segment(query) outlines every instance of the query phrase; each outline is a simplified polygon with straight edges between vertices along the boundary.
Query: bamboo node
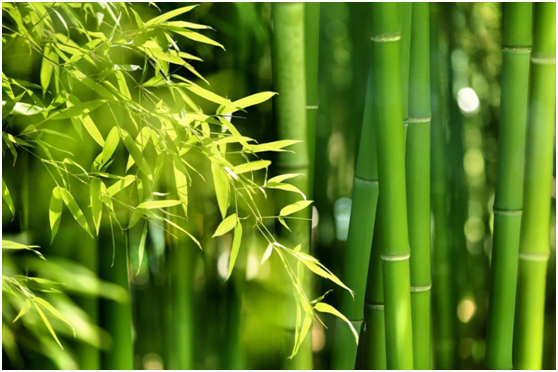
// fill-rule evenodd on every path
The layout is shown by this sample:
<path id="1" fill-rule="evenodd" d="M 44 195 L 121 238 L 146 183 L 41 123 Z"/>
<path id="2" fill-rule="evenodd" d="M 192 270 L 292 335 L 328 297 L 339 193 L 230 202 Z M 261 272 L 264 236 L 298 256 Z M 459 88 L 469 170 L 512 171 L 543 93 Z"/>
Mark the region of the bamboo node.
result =
<path id="1" fill-rule="evenodd" d="M 409 253 L 405 253 L 407 254 L 393 255 L 380 255 L 380 258 L 385 261 L 403 261 L 409 259 L 411 254 Z"/>
<path id="2" fill-rule="evenodd" d="M 504 215 L 513 216 L 522 215 L 523 211 L 522 209 L 518 210 L 506 210 L 495 208 L 493 208 L 493 213 L 496 215 Z"/>
<path id="3" fill-rule="evenodd" d="M 379 184 L 379 181 L 377 180 L 369 180 L 356 175 L 354 177 L 360 181 L 364 182 L 365 183 L 375 184 Z"/>
<path id="4" fill-rule="evenodd" d="M 556 62 L 556 56 L 532 56 L 531 58 L 531 62 L 535 64 L 555 64 Z"/>
<path id="5" fill-rule="evenodd" d="M 501 50 L 504 51 L 516 52 L 523 53 L 530 53 L 532 49 L 531 47 L 512 47 L 502 46 Z"/>
<path id="6" fill-rule="evenodd" d="M 383 311 L 384 309 L 384 304 L 372 304 L 366 303 L 366 306 L 373 310 L 379 310 Z"/>
<path id="7" fill-rule="evenodd" d="M 392 42 L 399 41 L 401 38 L 401 33 L 395 33 L 397 34 L 392 34 L 380 35 L 372 36 L 370 37 L 371 41 L 376 42 Z"/>
<path id="8" fill-rule="evenodd" d="M 317 110 L 319 107 L 319 105 L 317 104 L 307 104 L 306 107 L 306 109 L 313 109 Z"/>
<path id="9" fill-rule="evenodd" d="M 415 123 L 429 123 L 431 120 L 431 116 L 425 116 L 423 117 L 410 117 L 408 121 L 408 123 L 412 124 Z"/>
<path id="10" fill-rule="evenodd" d="M 544 262 L 549 260 L 550 253 L 534 253 L 520 252 L 519 255 L 519 259 L 525 261 L 533 261 Z"/>
<path id="11" fill-rule="evenodd" d="M 430 290 L 432 286 L 431 283 L 430 285 L 420 286 L 411 286 L 410 288 L 411 292 L 425 292 Z"/>

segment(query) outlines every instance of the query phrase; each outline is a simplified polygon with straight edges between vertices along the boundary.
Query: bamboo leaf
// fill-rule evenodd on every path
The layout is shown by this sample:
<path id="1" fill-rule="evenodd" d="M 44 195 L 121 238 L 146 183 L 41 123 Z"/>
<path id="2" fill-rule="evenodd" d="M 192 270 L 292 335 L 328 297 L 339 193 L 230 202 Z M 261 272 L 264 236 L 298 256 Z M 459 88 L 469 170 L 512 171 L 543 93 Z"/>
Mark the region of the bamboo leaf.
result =
<path id="1" fill-rule="evenodd" d="M 49 209 L 49 217 L 51 232 L 51 245 L 58 230 L 61 220 L 63 203 L 59 187 L 55 187 L 52 192 Z"/>
<path id="2" fill-rule="evenodd" d="M 260 265 L 263 265 L 269 258 L 273 252 L 273 245 L 269 243 L 262 257 Z"/>
<path id="3" fill-rule="evenodd" d="M 211 167 L 214 182 L 215 192 L 222 218 L 225 218 L 228 210 L 230 199 L 229 200 L 230 195 L 229 190 L 230 185 L 229 184 L 227 175 L 223 171 L 216 163 L 212 162 Z"/>
<path id="4" fill-rule="evenodd" d="M 238 175 L 243 173 L 260 170 L 268 167 L 271 163 L 271 161 L 265 160 L 257 160 L 259 161 L 255 161 L 238 165 L 238 166 L 234 167 L 233 171 Z"/>
<path id="5" fill-rule="evenodd" d="M 27 313 L 28 310 L 30 310 L 30 301 L 31 300 L 27 299 L 26 300 L 20 311 L 16 317 L 13 321 L 14 324 L 19 318 L 20 318 Z"/>
<path id="6" fill-rule="evenodd" d="M 281 209 L 280 214 L 280 216 L 287 216 L 300 211 L 304 209 L 314 202 L 310 200 L 309 201 L 305 200 L 301 201 L 299 201 L 289 205 Z"/>
<path id="7" fill-rule="evenodd" d="M 291 184 L 285 184 L 273 182 L 269 182 L 266 184 L 266 188 L 277 189 L 290 192 L 299 193 L 306 201 L 306 195 L 299 189 L 295 186 Z"/>
<path id="8" fill-rule="evenodd" d="M 31 250 L 36 248 L 40 247 L 36 245 L 26 245 L 19 243 L 7 240 L 2 240 L 2 248 L 5 249 L 22 249 Z"/>
<path id="9" fill-rule="evenodd" d="M 138 254 L 139 260 L 138 269 L 136 273 L 137 276 L 141 270 L 143 258 L 145 250 L 147 231 L 148 223 L 145 221 L 143 230 L 138 249 Z"/>
<path id="10" fill-rule="evenodd" d="M 290 146 L 294 144 L 303 142 L 299 140 L 283 140 L 277 141 L 256 145 L 250 145 L 245 148 L 255 153 L 268 151 L 283 152 L 288 151 L 283 149 L 285 147 Z"/>
<path id="11" fill-rule="evenodd" d="M 33 300 L 34 303 L 39 305 L 48 311 L 63 322 L 70 326 L 73 332 L 75 338 L 76 336 L 76 331 L 73 325 L 54 307 L 48 302 L 45 300 L 39 297 L 35 297 Z"/>
<path id="12" fill-rule="evenodd" d="M 64 349 L 50 323 L 38 305 L 34 303 L 34 305 L 41 318 L 52 336 L 55 340 L 62 350 Z"/>
<path id="13" fill-rule="evenodd" d="M 213 239 L 215 237 L 221 236 L 227 233 L 233 229 L 236 225 L 238 221 L 238 219 L 236 214 L 232 214 L 226 218 L 221 222 L 213 235 Z"/>
<path id="14" fill-rule="evenodd" d="M 243 109 L 252 106 L 257 105 L 266 101 L 278 94 L 275 92 L 261 92 L 241 99 L 233 102 L 232 105 L 226 106 L 221 110 L 217 112 L 222 115 L 231 114 L 239 110 L 239 109 Z"/>
<path id="15" fill-rule="evenodd" d="M 182 14 L 190 11 L 196 7 L 200 5 L 198 4 L 194 5 L 193 5 L 180 8 L 173 10 L 158 16 L 146 22 L 145 25 L 147 27 L 158 24 Z"/>
<path id="16" fill-rule="evenodd" d="M 177 193 L 180 200 L 186 216 L 188 215 L 188 185 L 187 172 L 182 162 L 182 160 L 179 155 L 175 155 L 173 161 L 174 172 L 176 189 L 177 189 Z"/>
<path id="17" fill-rule="evenodd" d="M 102 136 L 93 121 L 89 115 L 83 115 L 83 116 L 71 118 L 73 123 L 75 120 L 79 120 L 94 140 L 102 147 L 104 146 L 104 140 Z M 68 107 L 73 107 L 77 105 L 81 104 L 81 101 L 76 97 L 72 95 L 66 103 Z"/>
<path id="18" fill-rule="evenodd" d="M 116 195 L 117 194 L 122 190 L 127 187 L 131 184 L 137 179 L 134 175 L 128 175 L 121 179 L 119 180 L 109 187 L 107 191 L 108 193 L 111 197 Z"/>
<path id="19" fill-rule="evenodd" d="M 137 206 L 137 208 L 150 209 L 166 208 L 182 204 L 180 200 L 162 200 L 160 201 L 148 201 L 144 202 Z"/>
<path id="20" fill-rule="evenodd" d="M 188 22 L 182 21 L 172 21 L 170 22 L 164 23 L 164 26 L 170 26 L 183 28 L 196 29 L 212 29 L 212 27 L 205 25 Z"/>
<path id="21" fill-rule="evenodd" d="M 15 209 L 9 190 L 6 185 L 2 177 L 2 197 L 8 206 L 9 209 L 12 215 L 12 220 L 15 215 Z"/>
<path id="22" fill-rule="evenodd" d="M 234 235 L 230 257 L 227 277 L 225 281 L 229 279 L 232 273 L 239 252 L 242 236 L 242 227 L 241 223 L 237 219 L 236 223 Z"/>
<path id="23" fill-rule="evenodd" d="M 212 102 L 217 103 L 223 105 L 231 105 L 232 103 L 231 101 L 216 94 L 193 83 L 189 82 L 185 87 L 190 91 L 200 97 Z"/>
<path id="24" fill-rule="evenodd" d="M 148 178 L 149 180 L 153 181 L 153 176 L 150 167 L 142 153 L 137 146 L 135 142 L 129 134 L 128 132 L 122 129 L 119 129 L 121 137 L 123 141 L 125 146 L 139 168 Z"/>
<path id="25" fill-rule="evenodd" d="M 35 105 L 22 102 L 16 102 L 10 112 L 10 114 L 15 114 L 29 116 L 36 115 L 44 111 L 45 110 L 41 107 Z M 2 101 L 2 106 L 6 105 L 6 101 Z"/>
<path id="26" fill-rule="evenodd" d="M 83 115 L 87 115 L 95 110 L 106 102 L 103 100 L 94 100 L 82 103 L 76 105 L 52 112 L 49 117 L 49 120 L 60 120 L 64 119 L 73 118 Z"/>
<path id="27" fill-rule="evenodd" d="M 136 138 L 136 142 L 140 152 L 143 152 L 145 148 L 146 147 L 150 137 L 150 132 L 149 127 L 146 126 L 142 128 L 142 129 Z M 127 166 L 126 167 L 126 171 L 130 170 L 129 169 L 135 162 L 131 155 L 128 158 Z"/>
<path id="28" fill-rule="evenodd" d="M 102 152 L 102 162 L 101 167 L 109 161 L 117 147 L 119 142 L 119 138 L 118 127 L 113 127 L 109 133 L 104 144 Z"/>
<path id="29" fill-rule="evenodd" d="M 91 233 L 86 219 L 82 211 L 77 203 L 69 191 L 64 188 L 59 188 L 62 199 L 71 213 L 74 218 L 83 229 L 92 237 L 94 236 Z"/>
<path id="30" fill-rule="evenodd" d="M 196 32 L 187 29 L 183 29 L 176 27 L 168 26 L 170 27 L 166 27 L 168 30 L 194 41 L 203 43 L 219 47 L 225 51 L 225 49 L 223 45 L 213 40 L 206 36 Z"/>
<path id="31" fill-rule="evenodd" d="M 98 178 L 94 178 L 90 184 L 90 196 L 93 219 L 94 225 L 96 229 L 96 234 L 99 235 L 99 231 L 102 214 L 102 195 L 101 191 L 102 187 L 101 185 L 102 181 Z"/>
<path id="32" fill-rule="evenodd" d="M 355 338 L 356 343 L 358 344 L 359 337 L 357 332 L 351 322 L 341 313 L 336 309 L 327 303 L 319 302 L 314 305 L 314 309 L 320 312 L 324 313 L 328 313 L 336 316 L 341 319 L 346 323 L 348 324 Z"/>

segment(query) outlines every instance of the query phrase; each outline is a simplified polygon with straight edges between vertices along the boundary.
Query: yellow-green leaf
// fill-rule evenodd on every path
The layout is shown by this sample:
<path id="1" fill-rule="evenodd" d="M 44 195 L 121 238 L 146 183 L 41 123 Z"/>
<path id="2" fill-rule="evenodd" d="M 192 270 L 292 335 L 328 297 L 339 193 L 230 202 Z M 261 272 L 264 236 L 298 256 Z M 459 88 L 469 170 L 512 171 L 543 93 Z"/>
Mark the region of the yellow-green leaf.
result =
<path id="1" fill-rule="evenodd" d="M 119 138 L 118 127 L 114 126 L 111 130 L 109 134 L 106 139 L 102 152 L 102 162 L 101 166 L 105 164 L 109 161 L 117 147 L 119 142 Z"/>
<path id="2" fill-rule="evenodd" d="M 226 106 L 221 110 L 220 109 L 219 114 L 230 114 L 236 112 L 239 108 L 242 109 L 262 103 L 268 100 L 272 97 L 278 93 L 274 92 L 262 92 L 252 95 L 251 95 L 233 102 L 232 105 Z"/>
<path id="3" fill-rule="evenodd" d="M 73 118 L 83 115 L 87 115 L 95 110 L 106 102 L 103 100 L 93 100 L 87 102 L 78 104 L 59 110 L 52 112 L 50 116 L 49 115 L 49 120 L 60 120 L 64 119 Z"/>
<path id="4" fill-rule="evenodd" d="M 196 7 L 200 5 L 198 4 L 194 5 L 193 5 L 180 8 L 173 10 L 153 18 L 145 23 L 146 28 L 147 27 L 158 24 L 167 20 L 175 17 L 179 15 L 190 11 Z"/>
<path id="5" fill-rule="evenodd" d="M 153 176 L 147 160 L 143 157 L 142 153 L 137 146 L 136 143 L 129 134 L 128 132 L 123 129 L 120 129 L 120 135 L 123 141 L 125 146 L 139 168 L 148 178 L 149 180 L 153 180 Z"/>
<path id="6" fill-rule="evenodd" d="M 238 175 L 243 173 L 260 170 L 268 167 L 271 163 L 271 161 L 265 160 L 259 160 L 257 161 L 250 162 L 248 163 L 244 163 L 234 167 L 233 171 Z"/>
<path id="7" fill-rule="evenodd" d="M 71 213 L 74 218 L 83 229 L 92 237 L 94 236 L 91 233 L 86 219 L 82 211 L 77 203 L 69 191 L 64 188 L 59 188 L 62 199 Z"/>
<path id="8" fill-rule="evenodd" d="M 136 180 L 136 176 L 132 175 L 128 175 L 121 179 L 119 180 L 110 186 L 107 191 L 110 196 L 114 196 L 117 194 Z"/>
<path id="9" fill-rule="evenodd" d="M 318 303 L 314 305 L 314 309 L 320 312 L 324 313 L 328 313 L 336 316 L 341 319 L 346 323 L 348 324 L 355 338 L 356 343 L 358 344 L 359 337 L 357 332 L 351 322 L 341 313 L 336 309 L 327 303 L 319 302 Z"/>
<path id="10" fill-rule="evenodd" d="M 8 206 L 13 218 L 14 214 L 15 214 L 15 210 L 14 206 L 9 190 L 6 185 L 5 182 L 2 177 L 2 197 Z"/>
<path id="11" fill-rule="evenodd" d="M 236 225 L 238 221 L 237 215 L 236 214 L 232 214 L 226 218 L 221 222 L 212 237 L 216 237 L 221 236 L 227 233 L 233 229 Z"/>
<path id="12" fill-rule="evenodd" d="M 178 196 L 181 202 L 186 216 L 188 215 L 188 185 L 187 172 L 182 162 L 182 160 L 179 155 L 175 155 L 173 161 L 174 174 L 175 178 L 175 183 L 177 191 Z"/>
<path id="13" fill-rule="evenodd" d="M 51 244 L 55 237 L 59 227 L 61 219 L 63 203 L 59 187 L 55 187 L 52 192 L 49 209 L 49 218 L 51 230 Z"/>
<path id="14" fill-rule="evenodd" d="M 237 220 L 236 223 L 234 235 L 231 252 L 229 262 L 227 278 L 225 280 L 229 279 L 232 273 L 239 252 L 242 236 L 242 226 L 239 220 Z"/>
<path id="15" fill-rule="evenodd" d="M 138 249 L 138 254 L 139 260 L 138 269 L 136 273 L 137 276 L 141 270 L 143 258 L 145 250 L 147 231 L 148 223 L 145 221 L 143 230 Z"/>
<path id="16" fill-rule="evenodd" d="M 226 216 L 230 201 L 230 197 L 229 188 L 230 187 L 227 175 L 224 172 L 215 162 L 211 162 L 211 168 L 212 172 L 214 181 L 215 192 L 222 218 L 225 218 Z"/>
<path id="17" fill-rule="evenodd" d="M 147 201 L 140 204 L 137 208 L 150 209 L 165 208 L 174 206 L 182 204 L 180 200 L 161 200 L 159 201 Z"/>
<path id="18" fill-rule="evenodd" d="M 303 142 L 299 140 L 283 140 L 277 141 L 256 145 L 250 145 L 245 148 L 255 153 L 267 151 L 285 152 L 284 147 L 290 146 L 294 144 Z"/>
<path id="19" fill-rule="evenodd" d="M 55 316 L 63 322 L 70 326 L 73 332 L 75 338 L 76 336 L 76 331 L 73 325 L 54 307 L 48 302 L 45 300 L 39 297 L 35 297 L 33 300 L 34 303 L 39 305 L 48 311 L 53 315 Z"/>
<path id="20" fill-rule="evenodd" d="M 308 200 L 302 200 L 289 205 L 281 209 L 280 214 L 280 216 L 287 216 L 300 211 L 309 206 L 314 201 Z"/>
<path id="21" fill-rule="evenodd" d="M 101 191 L 102 187 L 101 185 L 102 181 L 98 178 L 94 178 L 90 184 L 90 192 L 91 208 L 93 219 L 94 225 L 96 229 L 96 233 L 98 236 L 102 214 L 102 195 Z"/>

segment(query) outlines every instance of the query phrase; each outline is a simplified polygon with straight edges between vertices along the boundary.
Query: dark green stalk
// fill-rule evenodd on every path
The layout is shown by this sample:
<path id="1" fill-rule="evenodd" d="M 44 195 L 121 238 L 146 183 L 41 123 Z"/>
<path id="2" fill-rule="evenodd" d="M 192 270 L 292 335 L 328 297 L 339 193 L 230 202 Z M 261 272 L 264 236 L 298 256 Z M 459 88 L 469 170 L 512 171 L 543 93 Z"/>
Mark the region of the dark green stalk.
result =
<path id="1" fill-rule="evenodd" d="M 308 137 L 307 142 L 309 157 L 308 184 L 309 198 L 313 198 L 314 170 L 315 164 L 316 128 L 317 115 L 319 106 L 318 87 L 319 41 L 320 19 L 320 2 L 309 2 L 304 4 L 305 8 L 305 20 L 304 24 L 305 38 L 305 68 L 306 90 L 306 116 L 308 131 Z"/>
<path id="2" fill-rule="evenodd" d="M 403 123 L 405 127 L 405 132 L 406 134 L 409 116 L 409 85 L 410 69 L 411 47 L 411 37 L 412 21 L 413 19 L 412 14 L 413 2 L 404 2 L 400 3 L 401 19 L 401 40 L 400 44 L 401 48 L 401 75 L 402 99 L 403 104 L 402 108 L 403 118 Z"/>
<path id="3" fill-rule="evenodd" d="M 429 8 L 428 3 L 414 3 L 412 13 L 411 56 L 409 90 L 409 122 L 407 131 L 406 152 L 406 169 L 409 237 L 411 252 L 410 264 L 411 270 L 411 287 L 414 369 L 430 369 L 430 291 L 431 287 L 430 246 L 431 241 L 430 228 L 430 131 L 431 109 L 430 105 Z"/>
<path id="4" fill-rule="evenodd" d="M 378 218 L 375 225 L 366 291 L 364 314 L 365 318 L 363 329 L 361 333 L 361 339 L 362 347 L 358 349 L 362 355 L 363 369 L 379 370 L 383 370 L 387 369 L 386 354 L 385 319 L 384 290 L 382 272 L 382 262 L 380 256 L 383 244 L 382 237 L 383 226 L 381 218 Z M 378 203 L 377 215 L 381 215 L 382 201 L 382 195 L 380 193 Z"/>
<path id="5" fill-rule="evenodd" d="M 354 180 L 352 206 L 342 281 L 355 292 L 354 300 L 349 293 L 341 293 L 340 310 L 353 324 L 359 333 L 364 316 L 364 304 L 369 262 L 376 212 L 379 188 L 378 180 L 376 138 L 373 120 L 373 81 L 372 74 L 369 73 L 368 85 L 357 164 Z M 331 366 L 332 369 L 353 369 L 356 361 L 357 347 L 354 338 L 348 325 L 341 321 L 337 321 L 336 325 Z"/>
<path id="6" fill-rule="evenodd" d="M 303 175 L 293 179 L 293 184 L 308 196 L 309 190 L 309 168 L 308 131 L 306 119 L 305 46 L 304 39 L 304 3 L 272 3 L 273 31 L 273 70 L 275 89 L 279 94 L 276 99 L 275 113 L 277 125 L 278 139 L 303 140 L 290 148 L 296 153 L 286 152 L 279 153 L 277 164 L 277 174 L 298 173 Z M 308 253 L 310 248 L 311 208 L 307 208 L 296 216 L 308 219 L 294 219 L 288 221 L 292 234 L 283 229 L 282 237 L 284 245 L 292 248 L 302 244 L 302 251 Z M 311 335 L 309 334 L 295 358 L 291 360 L 286 360 L 289 353 L 285 357 L 285 368 L 304 369 L 312 369 Z M 286 330 L 286 337 L 291 345 L 294 340 L 294 332 L 296 325 L 296 315 L 295 300 L 291 296 L 282 313 Z M 279 203 L 281 207 L 299 200 L 300 196 L 290 193 L 279 193 Z M 304 287 L 310 297 L 309 281 L 305 280 Z M 286 354 L 291 352 L 285 348 Z"/>
<path id="7" fill-rule="evenodd" d="M 382 186 L 382 206 L 379 217 L 385 227 L 382 236 L 383 241 L 381 255 L 384 286 L 387 367 L 391 369 L 413 369 L 413 363 L 411 304 L 410 293 L 409 241 L 408 237 L 405 174 L 405 153 L 403 119 L 403 97 L 401 89 L 401 38 L 400 15 L 397 3 L 372 3 L 372 59 L 374 84 L 377 88 L 374 92 L 374 105 L 377 121 L 378 171 Z"/>
<path id="8" fill-rule="evenodd" d="M 447 129 L 448 115 L 448 101 L 449 95 L 447 82 L 449 78 L 447 63 L 447 44 L 440 29 L 440 17 L 438 4 L 434 4 L 431 8 L 431 83 L 432 89 L 431 152 L 432 169 L 431 182 L 432 211 L 434 220 L 433 255 L 433 286 L 432 293 L 433 301 L 434 367 L 441 369 L 453 369 L 455 359 L 456 309 L 454 296 L 455 290 L 455 285 L 451 276 L 453 272 L 453 265 L 449 235 L 448 196 L 449 192 L 447 155 L 446 142 L 448 133 Z"/>
<path id="9" fill-rule="evenodd" d="M 531 46 L 531 29 L 532 3 L 506 3 L 504 10 L 504 26 L 502 50 L 503 55 L 501 101 L 501 123 L 499 133 L 499 142 L 498 165 L 494 209 L 494 237 L 491 262 L 491 276 L 487 344 L 487 367 L 491 369 L 512 369 L 513 333 L 517 278 L 517 267 L 523 200 L 523 175 L 525 147 L 525 135 L 527 116 L 529 69 Z"/>
<path id="10" fill-rule="evenodd" d="M 519 257 L 516 327 L 514 338 L 514 368 L 523 369 L 541 369 L 542 359 L 546 273 L 549 254 L 549 228 L 555 125 L 556 83 L 556 3 L 535 3 L 533 46 L 531 61 L 531 91 L 525 169 L 524 198 L 524 214 L 522 218 Z"/>

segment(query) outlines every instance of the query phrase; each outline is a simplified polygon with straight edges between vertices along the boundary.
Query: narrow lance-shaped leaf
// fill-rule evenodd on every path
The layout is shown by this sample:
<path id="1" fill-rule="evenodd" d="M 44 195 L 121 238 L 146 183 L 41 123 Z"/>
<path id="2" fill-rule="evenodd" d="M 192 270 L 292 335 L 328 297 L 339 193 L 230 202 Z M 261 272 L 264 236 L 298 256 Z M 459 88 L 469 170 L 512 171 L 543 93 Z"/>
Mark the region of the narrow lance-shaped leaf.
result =
<path id="1" fill-rule="evenodd" d="M 138 275 L 141 269 L 145 250 L 147 231 L 148 223 L 145 221 L 143 230 L 138 249 L 138 255 L 139 259 L 138 268 L 136 275 Z"/>
<path id="2" fill-rule="evenodd" d="M 159 201 L 147 201 L 140 204 L 137 208 L 152 209 L 164 208 L 178 205 L 182 204 L 180 200 L 161 200 Z"/>
<path id="3" fill-rule="evenodd" d="M 59 120 L 77 117 L 83 115 L 87 115 L 95 110 L 106 102 L 102 100 L 93 100 L 75 105 L 59 110 L 52 112 L 48 120 Z"/>
<path id="4" fill-rule="evenodd" d="M 230 200 L 229 187 L 230 187 L 227 175 L 223 171 L 216 163 L 212 162 L 211 167 L 212 172 L 214 181 L 215 192 L 222 218 L 225 218 L 228 210 Z"/>
<path id="5" fill-rule="evenodd" d="M 92 237 L 94 236 L 91 233 L 86 219 L 82 211 L 77 203 L 69 191 L 64 188 L 59 188 L 62 199 L 71 213 L 74 218 L 83 229 Z"/>
<path id="6" fill-rule="evenodd" d="M 49 209 L 49 217 L 51 232 L 51 245 L 58 230 L 60 224 L 61 218 L 62 213 L 63 203 L 59 187 L 55 187 L 52 192 Z"/>
<path id="7" fill-rule="evenodd" d="M 63 322 L 70 326 L 73 332 L 75 338 L 76 336 L 76 331 L 74 327 L 57 309 L 48 302 L 45 300 L 39 297 L 35 297 L 32 302 L 34 302 L 51 313 L 53 315 Z"/>
<path id="8" fill-rule="evenodd" d="M 243 109 L 252 106 L 257 105 L 268 100 L 272 97 L 278 94 L 275 92 L 261 92 L 241 99 L 233 102 L 232 105 L 225 106 L 217 112 L 222 115 L 230 114 L 235 112 L 239 109 Z"/>
<path id="9" fill-rule="evenodd" d="M 265 160 L 257 160 L 259 161 L 255 161 L 238 165 L 238 166 L 234 167 L 233 171 L 238 175 L 239 174 L 245 173 L 247 172 L 260 170 L 268 167 L 271 163 L 271 161 Z"/>
<path id="10" fill-rule="evenodd" d="M 15 210 L 14 206 L 9 190 L 6 185 L 2 177 L 2 197 L 4 201 L 5 201 L 9 208 L 13 219 L 14 213 L 15 215 Z"/>
<path id="11" fill-rule="evenodd" d="M 236 214 L 232 214 L 226 218 L 221 222 L 212 237 L 216 237 L 221 236 L 227 233 L 233 229 L 236 225 L 238 221 L 237 215 Z"/>
<path id="12" fill-rule="evenodd" d="M 234 236 L 232 246 L 229 262 L 228 272 L 227 277 L 225 280 L 229 279 L 232 273 L 239 252 L 242 236 L 242 227 L 241 222 L 237 220 L 235 228 Z"/>
<path id="13" fill-rule="evenodd" d="M 102 181 L 98 178 L 94 178 L 90 184 L 90 191 L 91 209 L 93 217 L 93 221 L 95 226 L 97 236 L 99 233 L 99 231 L 102 214 L 102 195 L 101 190 L 102 186 L 101 185 Z"/>
<path id="14" fill-rule="evenodd" d="M 167 20 L 175 17 L 179 15 L 190 11 L 196 7 L 200 5 L 197 4 L 180 8 L 171 11 L 158 16 L 146 22 L 145 25 L 147 27 L 158 24 Z"/>
<path id="15" fill-rule="evenodd" d="M 187 173 L 180 157 L 181 156 L 175 155 L 173 161 L 175 181 L 178 196 L 181 202 L 186 216 L 188 215 L 188 184 Z"/>
<path id="16" fill-rule="evenodd" d="M 137 146 L 135 142 L 129 134 L 128 132 L 122 129 L 118 129 L 120 130 L 120 135 L 128 151 L 141 171 L 147 176 L 149 180 L 153 180 L 153 176 L 150 167 L 142 153 Z"/>
<path id="17" fill-rule="evenodd" d="M 104 140 L 101 134 L 93 121 L 89 115 L 85 115 L 71 118 L 72 121 L 79 120 L 93 139 L 102 147 L 104 146 Z M 82 103 L 77 97 L 72 95 L 66 103 L 68 107 L 73 107 Z M 76 131 L 80 131 L 77 128 Z"/>
<path id="18" fill-rule="evenodd" d="M 39 306 L 35 303 L 34 304 L 34 305 L 41 318 L 52 336 L 55 340 L 62 350 L 64 349 L 57 336 L 55 332 L 47 318 Z"/>
<path id="19" fill-rule="evenodd" d="M 298 212 L 304 209 L 310 205 L 313 201 L 309 200 L 302 200 L 304 201 L 299 201 L 289 205 L 281 209 L 280 214 L 280 216 L 287 216 L 294 213 Z"/>
<path id="20" fill-rule="evenodd" d="M 358 344 L 358 338 L 359 340 L 358 334 L 351 322 L 341 313 L 336 309 L 327 303 L 319 302 L 315 304 L 314 309 L 320 312 L 324 313 L 328 313 L 336 316 L 341 319 L 350 326 L 350 328 L 355 338 L 356 343 Z"/>

